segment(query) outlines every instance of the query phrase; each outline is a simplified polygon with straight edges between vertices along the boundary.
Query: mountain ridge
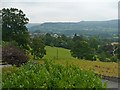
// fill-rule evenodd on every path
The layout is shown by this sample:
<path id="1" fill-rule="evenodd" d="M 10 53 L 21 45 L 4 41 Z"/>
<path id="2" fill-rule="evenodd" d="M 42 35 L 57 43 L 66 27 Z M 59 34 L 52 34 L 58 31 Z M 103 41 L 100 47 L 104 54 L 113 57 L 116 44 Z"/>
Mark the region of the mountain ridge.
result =
<path id="1" fill-rule="evenodd" d="M 87 34 L 88 36 L 88 34 L 92 35 L 105 34 L 103 33 L 107 34 L 108 33 L 113 34 L 117 34 L 118 26 L 118 20 L 116 19 L 112 20 L 104 21 L 88 21 L 72 22 L 53 22 L 39 23 L 32 25 L 34 26 L 28 27 L 28 30 L 31 32 L 45 32 L 49 33 L 50 32 L 62 34 L 71 35 L 74 33 L 83 34 Z"/>

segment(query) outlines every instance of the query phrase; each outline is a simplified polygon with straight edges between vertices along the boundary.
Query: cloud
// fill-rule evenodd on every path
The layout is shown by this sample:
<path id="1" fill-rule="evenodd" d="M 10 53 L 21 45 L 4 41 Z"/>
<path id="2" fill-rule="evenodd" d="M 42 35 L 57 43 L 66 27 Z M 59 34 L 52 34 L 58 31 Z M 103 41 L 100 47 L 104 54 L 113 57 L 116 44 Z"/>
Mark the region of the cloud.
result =
<path id="1" fill-rule="evenodd" d="M 118 2 L 120 0 L 0 0 L 3 2 L 113 2 L 117 1 Z"/>
<path id="2" fill-rule="evenodd" d="M 65 21 L 73 21 L 90 20 L 105 20 L 117 18 L 117 12 L 118 4 L 117 0 L 105 0 L 105 2 L 102 0 L 81 0 L 78 2 L 75 0 L 70 0 L 68 3 L 67 0 L 55 0 L 57 1 L 51 0 L 44 0 L 43 2 L 40 0 L 35 0 L 31 2 L 29 1 L 31 0 L 27 0 L 25 3 L 24 1 L 26 0 L 22 0 L 19 2 L 20 0 L 4 0 L 4 2 L 2 2 L 2 6 L 7 8 L 14 7 L 20 9 L 22 9 L 27 16 L 30 20 L 30 22 L 48 22 L 52 21 L 56 22 Z M 64 2 L 65 1 L 67 2 Z M 87 2 L 88 1 L 90 2 Z"/>

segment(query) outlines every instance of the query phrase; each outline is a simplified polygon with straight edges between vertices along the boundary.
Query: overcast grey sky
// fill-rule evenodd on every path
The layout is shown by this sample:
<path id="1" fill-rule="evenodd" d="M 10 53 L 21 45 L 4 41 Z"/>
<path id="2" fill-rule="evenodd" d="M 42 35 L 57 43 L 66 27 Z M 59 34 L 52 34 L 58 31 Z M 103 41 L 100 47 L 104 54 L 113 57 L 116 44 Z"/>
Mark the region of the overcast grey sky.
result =
<path id="1" fill-rule="evenodd" d="M 24 12 L 30 20 L 30 22 L 38 23 L 47 22 L 74 22 L 85 21 L 106 20 L 117 19 L 118 17 L 118 1 L 120 0 L 2 0 L 2 7 L 8 8 L 12 7 L 20 9 L 24 11 Z"/>

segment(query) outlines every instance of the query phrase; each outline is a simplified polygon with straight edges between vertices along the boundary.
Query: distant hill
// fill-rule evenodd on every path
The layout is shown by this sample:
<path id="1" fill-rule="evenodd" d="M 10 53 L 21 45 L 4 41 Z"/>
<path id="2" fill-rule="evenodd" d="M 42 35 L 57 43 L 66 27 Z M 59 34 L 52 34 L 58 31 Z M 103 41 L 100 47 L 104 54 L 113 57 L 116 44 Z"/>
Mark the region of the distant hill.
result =
<path id="1" fill-rule="evenodd" d="M 29 23 L 26 25 L 28 29 L 29 28 L 30 28 L 34 26 L 40 25 L 40 23 Z"/>
<path id="2" fill-rule="evenodd" d="M 70 36 L 74 34 L 75 33 L 82 35 L 89 35 L 87 36 L 94 35 L 99 35 L 106 36 L 110 36 L 114 34 L 117 34 L 118 32 L 118 21 L 116 20 L 111 20 L 107 21 L 88 21 L 74 22 L 76 23 L 72 22 L 54 22 L 53 24 L 53 22 L 38 24 L 39 23 L 35 24 L 34 23 L 30 25 L 29 23 L 28 28 L 31 33 L 32 32 L 51 32 L 55 33 L 68 35 Z"/>

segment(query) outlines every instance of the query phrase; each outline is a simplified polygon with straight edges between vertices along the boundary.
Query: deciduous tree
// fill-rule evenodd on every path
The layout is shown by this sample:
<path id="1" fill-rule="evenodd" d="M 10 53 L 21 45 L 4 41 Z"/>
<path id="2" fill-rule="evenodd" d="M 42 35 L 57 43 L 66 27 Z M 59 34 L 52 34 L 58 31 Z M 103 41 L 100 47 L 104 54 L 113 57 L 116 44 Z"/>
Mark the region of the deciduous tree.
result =
<path id="1" fill-rule="evenodd" d="M 23 12 L 22 10 L 19 10 L 15 8 L 11 8 L 9 9 L 3 8 L 2 11 L 2 39 L 5 41 L 13 41 L 13 40 L 17 42 L 19 46 L 23 47 L 23 48 L 27 49 L 27 45 L 29 42 L 29 33 L 27 27 L 26 29 L 26 24 L 27 24 L 29 20 Z"/>
<path id="2" fill-rule="evenodd" d="M 46 54 L 45 45 L 42 39 L 41 38 L 36 36 L 36 37 L 33 38 L 31 44 L 32 51 L 31 51 L 34 56 L 34 59 L 41 58 Z"/>

